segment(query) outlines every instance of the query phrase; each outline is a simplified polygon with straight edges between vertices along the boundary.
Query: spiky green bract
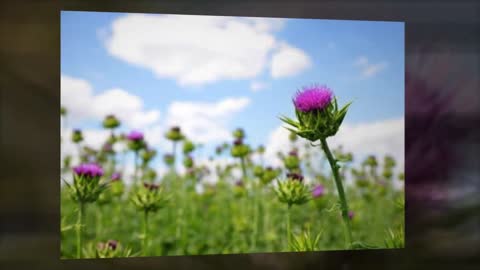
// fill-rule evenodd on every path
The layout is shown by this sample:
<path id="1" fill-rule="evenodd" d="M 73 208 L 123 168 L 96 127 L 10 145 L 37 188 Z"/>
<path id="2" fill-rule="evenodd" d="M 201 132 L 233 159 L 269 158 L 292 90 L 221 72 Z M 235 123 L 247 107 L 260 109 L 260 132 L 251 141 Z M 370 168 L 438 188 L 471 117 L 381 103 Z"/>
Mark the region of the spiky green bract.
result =
<path id="1" fill-rule="evenodd" d="M 90 203 L 94 202 L 98 199 L 100 194 L 108 187 L 108 183 L 101 183 L 101 177 L 90 177 L 81 175 L 73 174 L 73 183 L 69 183 L 64 181 L 67 187 L 72 200 L 82 203 Z"/>
<path id="2" fill-rule="evenodd" d="M 313 251 L 317 251 L 319 250 L 318 243 L 319 243 L 322 232 L 318 233 L 315 237 L 312 237 L 309 227 L 308 229 L 299 235 L 295 236 L 294 237 L 291 244 L 291 249 L 298 252 Z"/>
<path id="3" fill-rule="evenodd" d="M 297 121 L 285 116 L 279 118 L 288 125 L 287 129 L 299 136 L 312 142 L 332 136 L 336 134 L 344 119 L 351 102 L 348 103 L 343 107 L 339 111 L 336 98 L 331 101 L 328 106 L 321 110 L 315 110 L 307 112 L 303 112 L 295 108 L 295 110 Z"/>
<path id="4" fill-rule="evenodd" d="M 310 192 L 307 186 L 300 181 L 292 180 L 290 179 L 286 181 L 277 181 L 277 187 L 275 190 L 277 196 L 280 202 L 288 204 L 290 206 L 295 205 L 300 205 L 305 203 L 309 201 L 310 197 Z"/>
<path id="5" fill-rule="evenodd" d="M 143 186 L 135 190 L 135 192 L 131 198 L 132 202 L 137 209 L 147 212 L 155 212 L 164 207 L 169 201 L 169 197 L 166 193 L 162 187 L 153 184 L 149 184 L 145 183 Z"/>

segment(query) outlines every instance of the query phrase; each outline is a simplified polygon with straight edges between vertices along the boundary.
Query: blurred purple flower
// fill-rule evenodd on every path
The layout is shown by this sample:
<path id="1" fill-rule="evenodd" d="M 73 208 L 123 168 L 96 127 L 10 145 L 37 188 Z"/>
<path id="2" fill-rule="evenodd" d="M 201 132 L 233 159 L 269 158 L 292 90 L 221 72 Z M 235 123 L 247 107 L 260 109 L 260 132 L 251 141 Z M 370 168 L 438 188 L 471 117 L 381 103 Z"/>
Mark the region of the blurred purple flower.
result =
<path id="1" fill-rule="evenodd" d="M 131 131 L 127 136 L 127 139 L 131 141 L 140 141 L 144 139 L 144 134 L 141 132 L 137 131 L 133 130 L 135 131 Z"/>
<path id="2" fill-rule="evenodd" d="M 315 199 L 316 198 L 320 197 L 324 195 L 324 186 L 319 184 L 320 185 L 315 186 L 313 190 L 312 191 L 312 195 Z"/>
<path id="3" fill-rule="evenodd" d="M 103 176 L 103 171 L 102 167 L 97 164 L 93 163 L 85 163 L 87 164 L 82 164 L 73 168 L 74 173 L 79 176 L 83 176 L 91 178 Z"/>
<path id="4" fill-rule="evenodd" d="M 121 174 L 117 172 L 116 172 L 112 174 L 111 179 L 113 181 L 119 181 L 121 178 Z"/>
<path id="5" fill-rule="evenodd" d="M 353 219 L 355 215 L 356 214 L 352 211 L 349 211 L 348 215 L 349 219 Z"/>
<path id="6" fill-rule="evenodd" d="M 305 87 L 304 86 L 302 90 L 297 92 L 294 98 L 293 102 L 297 110 L 304 112 L 308 112 L 314 110 L 321 110 L 325 108 L 331 102 L 333 94 L 329 88 L 325 86 L 315 85 L 311 86 Z"/>

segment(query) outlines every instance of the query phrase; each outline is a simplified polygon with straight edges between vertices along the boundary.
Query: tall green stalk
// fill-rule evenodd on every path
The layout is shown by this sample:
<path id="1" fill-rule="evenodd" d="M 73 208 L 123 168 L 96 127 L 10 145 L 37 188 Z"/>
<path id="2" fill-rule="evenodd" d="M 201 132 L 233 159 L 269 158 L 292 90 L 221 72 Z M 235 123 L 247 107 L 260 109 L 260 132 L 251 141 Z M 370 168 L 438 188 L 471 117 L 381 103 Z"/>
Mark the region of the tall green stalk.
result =
<path id="1" fill-rule="evenodd" d="M 350 221 L 348 214 L 349 213 L 347 201 L 343 187 L 343 185 L 339 173 L 339 167 L 329 148 L 329 147 L 325 138 L 320 139 L 322 148 L 325 153 L 333 173 L 334 178 L 340 200 L 342 216 L 343 217 L 346 233 L 345 232 L 346 240 L 346 247 L 351 249 L 352 245 L 352 235 Z"/>
<path id="2" fill-rule="evenodd" d="M 144 211 L 143 226 L 143 241 L 142 248 L 143 254 L 144 256 L 148 255 L 148 211 Z"/>
<path id="3" fill-rule="evenodd" d="M 290 212 L 291 206 L 292 205 L 288 204 L 287 209 L 286 219 L 287 219 L 286 223 L 287 237 L 287 251 L 290 250 L 291 240 L 291 214 Z"/>
<path id="4" fill-rule="evenodd" d="M 77 258 L 81 258 L 82 254 L 82 248 L 83 242 L 82 244 L 83 232 L 83 223 L 84 219 L 85 205 L 83 202 L 79 202 L 79 206 L 77 220 L 76 232 L 77 240 Z"/>

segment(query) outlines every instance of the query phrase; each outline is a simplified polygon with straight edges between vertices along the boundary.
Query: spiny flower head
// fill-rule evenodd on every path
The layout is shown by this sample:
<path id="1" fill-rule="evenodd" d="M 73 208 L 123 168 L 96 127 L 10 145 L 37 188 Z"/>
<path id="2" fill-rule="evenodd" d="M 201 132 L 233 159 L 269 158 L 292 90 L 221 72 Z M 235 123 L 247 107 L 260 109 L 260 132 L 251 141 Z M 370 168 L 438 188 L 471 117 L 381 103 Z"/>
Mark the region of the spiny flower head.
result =
<path id="1" fill-rule="evenodd" d="M 140 141 L 144 139 L 144 134 L 141 132 L 135 130 L 131 131 L 127 136 L 127 139 L 131 141 Z"/>
<path id="2" fill-rule="evenodd" d="M 340 108 L 338 108 L 337 100 L 330 89 L 326 86 L 312 85 L 314 86 L 303 87 L 303 89 L 295 94 L 292 100 L 295 108 L 296 119 L 293 119 L 283 116 L 279 118 L 288 125 L 287 129 L 295 134 L 312 142 L 323 139 L 325 139 L 336 134 L 344 119 L 351 102 Z"/>
<path id="3" fill-rule="evenodd" d="M 301 91 L 298 91 L 293 100 L 295 106 L 297 110 L 304 112 L 309 112 L 315 110 L 323 110 L 332 100 L 333 94 L 331 90 L 327 86 L 321 85 L 314 85 L 310 86 L 304 87 Z"/>
<path id="4" fill-rule="evenodd" d="M 89 163 L 85 164 L 82 164 L 77 166 L 73 168 L 74 173 L 78 176 L 82 176 L 90 178 L 93 178 L 103 176 L 103 171 L 102 167 L 97 164 L 93 163 Z"/>

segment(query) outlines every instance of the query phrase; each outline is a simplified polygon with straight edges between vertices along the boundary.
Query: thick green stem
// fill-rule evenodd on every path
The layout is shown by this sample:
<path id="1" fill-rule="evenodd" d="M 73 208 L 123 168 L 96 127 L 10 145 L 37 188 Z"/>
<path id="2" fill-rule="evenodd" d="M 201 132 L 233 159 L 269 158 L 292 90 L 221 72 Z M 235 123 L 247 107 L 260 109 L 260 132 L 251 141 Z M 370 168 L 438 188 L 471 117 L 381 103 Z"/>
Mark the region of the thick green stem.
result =
<path id="1" fill-rule="evenodd" d="M 143 246 L 142 244 L 143 255 L 146 256 L 148 255 L 148 211 L 144 211 L 143 229 Z"/>
<path id="2" fill-rule="evenodd" d="M 253 231 L 251 237 L 252 237 L 251 242 L 251 251 L 254 252 L 256 248 L 256 243 L 258 231 L 258 208 L 257 191 L 257 187 L 255 183 L 252 183 L 253 199 L 252 197 L 253 211 Z"/>
<path id="3" fill-rule="evenodd" d="M 291 242 L 291 221 L 290 212 L 291 206 L 292 205 L 288 204 L 286 217 L 287 217 L 286 229 L 287 231 L 287 250 L 290 250 Z"/>
<path id="4" fill-rule="evenodd" d="M 77 240 L 77 258 L 81 258 L 82 252 L 81 253 L 82 248 L 83 226 L 84 215 L 85 209 L 85 205 L 83 202 L 79 202 L 79 206 L 77 220 L 76 232 Z"/>
<path id="5" fill-rule="evenodd" d="M 350 219 L 348 215 L 349 211 L 347 201 L 343 187 L 343 185 L 339 173 L 339 167 L 328 146 L 326 139 L 320 139 L 322 148 L 324 151 L 332 170 L 339 197 L 341 206 L 342 216 L 345 224 L 346 234 L 346 244 L 347 248 L 352 248 L 352 236 L 350 224 Z"/>
<path id="6" fill-rule="evenodd" d="M 135 151 L 134 154 L 134 183 L 137 184 L 138 182 L 138 151 Z"/>
<path id="7" fill-rule="evenodd" d="M 246 179 L 247 177 L 246 168 L 245 161 L 244 157 L 242 157 L 240 158 L 242 170 L 243 179 L 246 183 L 247 179 Z"/>

